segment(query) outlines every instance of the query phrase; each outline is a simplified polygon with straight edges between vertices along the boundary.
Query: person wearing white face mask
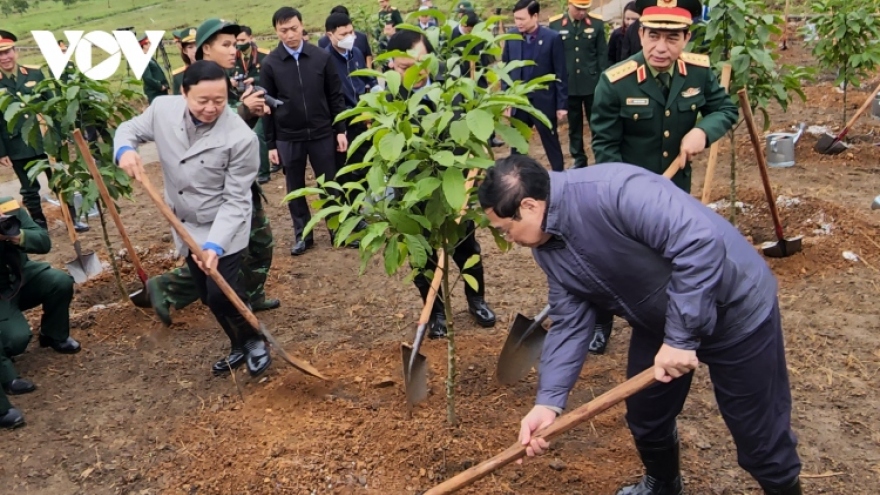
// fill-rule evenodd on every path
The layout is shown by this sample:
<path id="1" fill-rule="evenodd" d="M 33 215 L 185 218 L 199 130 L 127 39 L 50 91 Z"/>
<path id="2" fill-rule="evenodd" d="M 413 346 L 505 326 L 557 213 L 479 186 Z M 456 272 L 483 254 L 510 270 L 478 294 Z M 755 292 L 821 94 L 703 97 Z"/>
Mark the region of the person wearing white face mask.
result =
<path id="1" fill-rule="evenodd" d="M 375 78 L 355 77 L 350 76 L 352 72 L 367 67 L 366 57 L 360 49 L 356 47 L 356 34 L 349 16 L 342 13 L 332 13 L 325 21 L 326 35 L 330 42 L 326 49 L 337 69 L 341 83 L 346 109 L 354 108 L 358 103 L 359 97 L 377 85 Z M 336 165 L 338 170 L 348 163 L 361 163 L 369 148 L 368 144 L 363 144 L 350 156 L 345 152 L 336 152 Z M 352 123 L 350 119 L 346 124 L 346 131 L 348 142 L 352 142 L 361 134 L 367 131 L 367 125 L 363 122 Z M 348 176 L 336 178 L 341 183 L 355 181 L 363 177 L 354 172 Z"/>

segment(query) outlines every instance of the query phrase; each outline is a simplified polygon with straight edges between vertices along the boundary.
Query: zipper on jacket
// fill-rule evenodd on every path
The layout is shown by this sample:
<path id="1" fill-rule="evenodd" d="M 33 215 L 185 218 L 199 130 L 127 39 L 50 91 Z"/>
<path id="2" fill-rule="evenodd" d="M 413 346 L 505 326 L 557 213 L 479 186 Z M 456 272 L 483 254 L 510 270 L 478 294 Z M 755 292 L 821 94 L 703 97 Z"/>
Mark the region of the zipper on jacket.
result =
<path id="1" fill-rule="evenodd" d="M 299 58 L 295 58 L 296 63 L 297 67 L 297 73 L 300 84 L 300 92 L 303 100 L 305 117 L 306 117 L 306 123 L 307 139 L 311 140 L 309 121 L 307 106 L 305 95 L 303 82 L 302 82 L 300 66 L 298 59 Z"/>

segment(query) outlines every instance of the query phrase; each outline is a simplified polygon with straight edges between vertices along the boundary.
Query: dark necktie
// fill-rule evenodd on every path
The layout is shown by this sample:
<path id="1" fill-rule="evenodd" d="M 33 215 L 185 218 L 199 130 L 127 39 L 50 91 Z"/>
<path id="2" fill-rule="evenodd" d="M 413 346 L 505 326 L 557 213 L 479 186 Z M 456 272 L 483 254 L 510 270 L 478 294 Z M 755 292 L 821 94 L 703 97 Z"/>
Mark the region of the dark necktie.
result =
<path id="1" fill-rule="evenodd" d="M 671 78 L 670 74 L 666 72 L 658 73 L 656 77 L 659 84 L 664 95 L 664 98 L 668 98 L 669 95 Z"/>

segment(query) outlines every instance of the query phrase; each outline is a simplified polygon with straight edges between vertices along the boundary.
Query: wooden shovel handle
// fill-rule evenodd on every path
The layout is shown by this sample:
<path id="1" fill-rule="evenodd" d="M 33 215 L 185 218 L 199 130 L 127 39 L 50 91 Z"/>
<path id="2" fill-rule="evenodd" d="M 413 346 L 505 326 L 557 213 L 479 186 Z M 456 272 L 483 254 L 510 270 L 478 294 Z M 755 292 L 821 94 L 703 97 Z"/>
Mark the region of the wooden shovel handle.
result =
<path id="1" fill-rule="evenodd" d="M 180 221 L 166 204 L 164 200 L 155 190 L 148 176 L 143 175 L 141 182 L 148 195 L 153 201 L 162 214 L 168 221 L 187 247 L 196 258 L 201 259 L 200 255 L 202 251 L 200 247 L 188 232 Z M 249 308 L 248 308 L 220 274 L 216 270 L 212 270 L 209 275 L 212 280 L 216 283 L 226 297 L 256 331 L 261 333 L 261 325 Z"/>
<path id="2" fill-rule="evenodd" d="M 78 241 L 78 237 L 75 231 L 74 227 L 67 203 L 66 205 L 65 199 L 59 190 L 56 194 L 58 198 L 62 217 L 67 229 L 69 237 L 72 243 L 76 244 Z"/>
<path id="3" fill-rule="evenodd" d="M 718 157 L 719 142 L 716 141 L 711 144 L 702 194 L 701 200 L 704 205 L 709 203 L 711 191 L 711 186 L 714 175 Z M 731 77 L 732 67 L 730 63 L 725 63 L 722 68 L 722 74 L 720 84 L 723 89 L 728 92 Z"/>
<path id="4" fill-rule="evenodd" d="M 125 230 L 119 214 L 114 202 L 109 193 L 94 159 L 79 129 L 75 129 L 73 133 L 74 140 L 81 155 L 86 163 L 91 174 L 96 184 L 103 201 L 110 213 L 119 233 L 136 269 L 139 278 L 144 284 L 147 280 L 147 276 L 141 264 L 139 257 L 132 245 L 130 239 Z"/>
<path id="5" fill-rule="evenodd" d="M 569 413 L 562 416 L 545 428 L 537 432 L 535 436 L 549 440 L 553 439 L 598 415 L 636 393 L 643 390 L 655 382 L 653 367 L 641 373 Z M 526 456 L 526 447 L 516 442 L 501 453 L 451 478 L 427 491 L 424 495 L 433 495 L 450 494 L 483 478 L 496 470 Z"/>
<path id="6" fill-rule="evenodd" d="M 746 89 L 742 89 L 737 92 L 740 106 L 756 156 L 759 170 L 761 174 L 763 185 L 772 217 L 777 238 L 780 241 L 784 240 L 783 232 L 776 204 L 775 197 L 772 191 L 769 178 L 765 156 L 761 145 L 757 127 L 754 120 L 747 94 Z"/>
<path id="7" fill-rule="evenodd" d="M 445 264 L 445 254 L 443 248 L 436 251 L 437 257 L 437 265 L 425 303 L 419 317 L 419 324 L 425 324 L 429 321 L 431 312 L 435 301 L 438 294 L 443 272 L 446 269 Z M 465 185 L 465 192 L 469 191 L 473 185 L 475 181 L 478 169 L 471 169 L 468 174 Z M 456 222 L 459 222 L 467 207 L 467 197 L 461 208 Z"/>
<path id="8" fill-rule="evenodd" d="M 686 166 L 686 156 L 681 152 L 663 174 L 663 176 L 670 180 L 681 170 Z"/>
<path id="9" fill-rule="evenodd" d="M 880 84 L 878 84 L 854 115 L 850 119 L 846 124 L 846 125 L 838 135 L 834 141 L 841 141 L 847 134 L 856 121 L 867 109 L 872 103 L 875 97 L 880 91 Z"/>

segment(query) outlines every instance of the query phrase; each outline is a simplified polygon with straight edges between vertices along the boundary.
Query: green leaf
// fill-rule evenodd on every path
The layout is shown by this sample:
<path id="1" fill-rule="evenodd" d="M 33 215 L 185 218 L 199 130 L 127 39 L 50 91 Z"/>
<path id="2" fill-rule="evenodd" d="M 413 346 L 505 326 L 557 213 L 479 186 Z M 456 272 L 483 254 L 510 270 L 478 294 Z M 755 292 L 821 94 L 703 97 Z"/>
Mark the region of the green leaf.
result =
<path id="1" fill-rule="evenodd" d="M 452 167 L 455 162 L 455 157 L 451 151 L 445 150 L 432 154 L 431 159 L 445 167 Z"/>
<path id="2" fill-rule="evenodd" d="M 465 185 L 465 178 L 461 169 L 453 167 L 445 169 L 443 174 L 442 185 L 444 194 L 448 204 L 453 210 L 457 212 L 463 207 L 466 196 Z"/>
<path id="3" fill-rule="evenodd" d="M 471 133 L 467 121 L 457 120 L 459 121 L 452 122 L 450 126 L 450 135 L 455 142 L 459 145 L 463 145 L 469 139 Z"/>
<path id="4" fill-rule="evenodd" d="M 370 249 L 372 244 L 375 240 L 384 239 L 385 232 L 389 225 L 389 222 L 378 222 L 369 225 L 364 236 L 361 240 L 361 245 L 364 246 L 368 249 Z"/>
<path id="5" fill-rule="evenodd" d="M 433 192 L 441 185 L 441 181 L 438 179 L 433 177 L 429 177 L 418 181 L 417 187 L 417 195 L 420 200 L 424 200 L 430 198 Z"/>
<path id="6" fill-rule="evenodd" d="M 495 125 L 495 131 L 499 137 L 522 154 L 527 154 L 529 151 L 529 144 L 526 137 L 523 136 L 518 130 L 503 123 L 500 122 Z"/>
<path id="7" fill-rule="evenodd" d="M 388 161 L 396 161 L 400 156 L 405 143 L 405 137 L 401 134 L 391 132 L 382 137 L 379 143 L 379 153 L 382 158 Z"/>
<path id="8" fill-rule="evenodd" d="M 401 265 L 400 256 L 397 239 L 396 237 L 388 239 L 383 253 L 385 270 L 388 275 L 394 274 Z"/>
<path id="9" fill-rule="evenodd" d="M 385 212 L 392 227 L 398 232 L 404 234 L 417 235 L 421 234 L 422 230 L 418 222 L 411 218 L 407 213 L 397 210 L 390 209 Z"/>
<path id="10" fill-rule="evenodd" d="M 428 256 L 425 247 L 422 245 L 418 236 L 410 235 L 405 235 L 406 243 L 414 267 L 419 268 L 423 268 L 427 263 Z"/>
<path id="11" fill-rule="evenodd" d="M 81 88 L 78 86 L 74 85 L 67 88 L 66 95 L 67 99 L 70 100 L 75 100 L 77 97 Z"/>
<path id="12" fill-rule="evenodd" d="M 471 268 L 475 266 L 480 260 L 480 255 L 478 254 L 474 254 L 466 261 L 462 269 L 462 270 L 466 270 Z"/>
<path id="13" fill-rule="evenodd" d="M 393 95 L 397 95 L 400 93 L 401 75 L 394 70 L 385 72 L 383 76 L 385 80 L 386 84 L 386 89 Z"/>
<path id="14" fill-rule="evenodd" d="M 349 238 L 352 232 L 362 219 L 363 218 L 357 215 L 345 220 L 336 232 L 334 241 L 339 245 L 346 245 Z"/>
<path id="15" fill-rule="evenodd" d="M 483 110 L 475 109 L 468 112 L 466 116 L 467 125 L 471 132 L 479 139 L 485 141 L 490 138 L 494 127 L 494 120 L 491 114 Z"/>
<path id="16" fill-rule="evenodd" d="M 467 284 L 469 286 L 475 291 L 479 291 L 479 285 L 476 279 L 476 278 L 469 274 L 462 274 L 462 277 Z"/>

